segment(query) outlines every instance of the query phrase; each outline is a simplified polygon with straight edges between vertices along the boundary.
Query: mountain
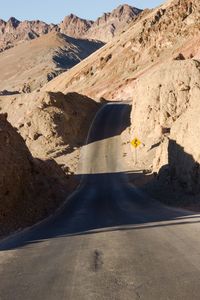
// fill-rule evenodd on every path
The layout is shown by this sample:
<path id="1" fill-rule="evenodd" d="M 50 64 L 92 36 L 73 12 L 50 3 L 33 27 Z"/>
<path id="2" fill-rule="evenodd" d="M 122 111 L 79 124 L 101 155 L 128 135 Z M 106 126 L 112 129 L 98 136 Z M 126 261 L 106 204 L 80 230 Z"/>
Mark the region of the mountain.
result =
<path id="1" fill-rule="evenodd" d="M 4 94 L 16 92 L 30 92 L 39 88 L 62 72 L 67 70 L 75 65 L 95 51 L 104 44 L 100 42 L 71 38 L 57 32 L 51 32 L 26 43 L 20 44 L 15 47 L 1 53 L 0 54 L 0 64 L 1 68 L 0 77 L 0 90 Z"/>
<path id="2" fill-rule="evenodd" d="M 91 39 L 97 39 L 106 42 L 110 41 L 113 37 L 120 33 L 124 30 L 126 30 L 127 25 L 131 23 L 136 17 L 138 15 L 142 12 L 142 10 L 132 7 L 128 5 L 121 5 L 115 9 L 110 13 L 106 13 L 101 17 L 96 20 L 90 27 L 88 31 L 86 32 L 85 37 L 87 37 Z"/>
<path id="3" fill-rule="evenodd" d="M 83 38 L 83 37 L 85 34 L 93 24 L 95 22 L 83 19 L 82 19 L 73 14 L 69 14 L 71 15 L 65 17 L 64 19 L 59 25 L 60 32 L 72 37 L 79 38 Z"/>
<path id="4" fill-rule="evenodd" d="M 124 5 L 119 7 L 112 12 L 106 14 L 95 22 L 82 19 L 72 14 L 68 16 L 58 25 L 51 24 L 49 25 L 41 21 L 20 21 L 12 17 L 6 22 L 0 19 L 0 53 L 0 64 L 1 68 L 0 79 L 0 94 L 6 95 L 11 93 L 30 92 L 39 88 L 52 79 L 61 73 L 71 68 L 104 45 L 104 43 L 97 41 L 101 39 L 107 41 L 117 34 L 131 22 L 141 11 L 128 5 Z"/>
<path id="5" fill-rule="evenodd" d="M 5 20 L 0 20 L 0 52 L 8 49 L 22 42 L 31 40 L 48 33 L 52 31 L 57 31 L 58 29 L 56 25 L 52 24 L 49 25 L 44 22 L 38 20 L 36 21 L 25 21 L 21 22 L 12 16 L 8 21 L 8 22 L 3 21 Z"/>
<path id="6" fill-rule="evenodd" d="M 104 97 L 111 100 L 132 99 L 132 94 L 136 80 L 153 68 L 155 69 L 164 62 L 177 58 L 178 60 L 181 52 L 185 58 L 199 58 L 199 53 L 198 42 L 200 38 L 199 29 L 199 8 L 200 4 L 194 0 L 189 3 L 183 0 L 176 1 L 171 1 L 153 10 L 145 10 L 130 24 L 128 29 L 120 35 L 113 39 L 104 47 L 92 56 L 88 58 L 68 72 L 63 74 L 54 80 L 44 88 L 48 90 L 65 92 L 72 90 L 97 98 Z"/>
<path id="7" fill-rule="evenodd" d="M 63 22 L 59 25 L 61 32 L 70 36 L 81 38 L 82 37 L 90 39 L 99 40 L 105 42 L 109 41 L 116 35 L 120 33 L 125 30 L 129 23 L 135 19 L 137 15 L 138 15 L 143 11 L 141 10 L 130 6 L 126 4 L 125 5 L 121 5 L 109 13 L 105 13 L 95 21 L 88 20 L 82 19 L 72 14 L 64 18 Z"/>
<path id="8" fill-rule="evenodd" d="M 96 21 L 86 20 L 82 19 L 78 17 L 73 14 L 65 17 L 63 21 L 59 24 L 48 24 L 44 22 L 38 20 L 34 21 L 20 21 L 13 17 L 10 18 L 7 22 L 0 19 L 0 52 L 8 49 L 20 43 L 34 39 L 51 32 L 60 32 L 71 37 L 78 38 L 101 40 L 101 41 L 106 42 L 110 40 L 114 36 L 118 33 L 122 31 L 124 27 L 138 15 L 142 11 L 127 5 L 122 5 L 110 13 L 106 13 Z"/>

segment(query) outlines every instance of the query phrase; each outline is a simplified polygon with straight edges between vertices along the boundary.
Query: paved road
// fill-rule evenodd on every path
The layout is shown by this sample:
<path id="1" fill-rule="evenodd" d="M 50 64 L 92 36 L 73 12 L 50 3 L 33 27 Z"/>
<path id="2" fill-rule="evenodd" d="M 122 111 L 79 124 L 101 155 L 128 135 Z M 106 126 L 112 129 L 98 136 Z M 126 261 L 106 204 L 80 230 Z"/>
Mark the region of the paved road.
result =
<path id="1" fill-rule="evenodd" d="M 200 299 L 200 217 L 187 211 L 168 208 L 146 197 L 129 184 L 126 173 L 126 167 L 122 158 L 120 133 L 128 124 L 129 106 L 124 104 L 109 104 L 104 107 L 97 116 L 91 128 L 88 140 L 88 144 L 83 150 L 79 170 L 83 175 L 79 189 L 73 195 L 67 205 L 54 218 L 33 228 L 12 237 L 0 243 L 0 300 L 63 300 L 130 300 L 139 299 L 154 300 L 158 299 L 181 300 Z"/>

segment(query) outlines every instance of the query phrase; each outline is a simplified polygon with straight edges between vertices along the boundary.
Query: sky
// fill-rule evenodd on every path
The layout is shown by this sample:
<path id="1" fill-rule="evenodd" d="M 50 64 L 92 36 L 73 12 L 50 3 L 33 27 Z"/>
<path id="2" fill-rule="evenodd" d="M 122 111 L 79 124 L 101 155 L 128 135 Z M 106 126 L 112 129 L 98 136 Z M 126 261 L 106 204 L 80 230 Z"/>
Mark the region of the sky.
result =
<path id="1" fill-rule="evenodd" d="M 139 8 L 152 8 L 157 6 L 161 4 L 165 0 L 123 0 L 125 1 L 117 0 L 0 0 L 0 18 L 6 21 L 12 16 L 13 16 L 20 20 L 33 20 L 37 19 L 42 20 L 48 23 L 58 23 L 67 15 L 71 13 L 75 14 L 80 17 L 87 19 L 95 20 L 105 12 L 109 12 L 121 4 L 127 3 L 132 6 Z"/>

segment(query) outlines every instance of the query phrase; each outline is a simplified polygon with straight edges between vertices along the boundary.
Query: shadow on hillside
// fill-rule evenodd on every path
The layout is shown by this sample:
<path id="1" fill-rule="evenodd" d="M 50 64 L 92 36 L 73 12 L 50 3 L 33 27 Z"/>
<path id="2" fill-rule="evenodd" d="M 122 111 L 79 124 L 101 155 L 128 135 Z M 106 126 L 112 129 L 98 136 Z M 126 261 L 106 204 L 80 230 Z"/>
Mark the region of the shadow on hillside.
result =
<path id="1" fill-rule="evenodd" d="M 200 193 L 200 166 L 198 162 L 194 159 L 192 155 L 185 152 L 183 147 L 178 144 L 173 140 L 169 140 L 168 153 L 168 160 L 169 164 L 165 165 L 161 168 L 159 172 L 158 177 L 161 181 L 165 180 L 167 184 L 171 185 L 174 189 L 178 188 L 187 193 L 193 195 Z"/>
<path id="2" fill-rule="evenodd" d="M 200 167 L 199 163 L 195 160 L 191 154 L 186 153 L 181 145 L 177 144 L 175 140 L 169 140 L 168 151 L 168 164 L 163 166 L 159 171 L 157 178 L 160 188 L 164 187 L 169 190 L 172 194 L 171 198 L 164 197 L 163 202 L 172 205 L 191 207 L 194 205 L 194 209 L 200 207 L 200 197 L 196 197 L 200 194 Z M 173 195 L 177 197 L 172 197 Z M 194 201 L 194 203 L 191 202 Z"/>
<path id="3" fill-rule="evenodd" d="M 67 70 L 73 67 L 79 63 L 80 63 L 80 59 L 82 60 L 84 59 L 105 45 L 106 44 L 100 41 L 94 41 L 86 39 L 78 39 L 71 37 L 68 36 L 64 34 L 59 33 L 59 34 L 66 42 L 71 44 L 71 49 L 73 45 L 76 49 L 77 53 L 73 53 L 73 51 L 72 50 L 69 54 L 69 49 L 61 48 L 56 52 L 58 53 L 54 55 L 53 59 L 57 66 L 58 67 Z"/>

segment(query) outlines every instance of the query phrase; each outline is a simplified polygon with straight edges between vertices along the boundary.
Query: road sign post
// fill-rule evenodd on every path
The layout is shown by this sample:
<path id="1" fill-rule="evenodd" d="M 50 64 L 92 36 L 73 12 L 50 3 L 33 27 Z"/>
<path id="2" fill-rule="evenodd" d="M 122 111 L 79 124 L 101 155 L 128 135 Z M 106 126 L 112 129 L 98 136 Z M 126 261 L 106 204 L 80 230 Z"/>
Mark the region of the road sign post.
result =
<path id="1" fill-rule="evenodd" d="M 135 148 L 135 165 L 137 162 L 137 148 Z"/>
<path id="2" fill-rule="evenodd" d="M 131 145 L 135 148 L 135 165 L 137 162 L 137 149 L 141 144 L 141 142 L 137 137 L 135 138 L 131 141 Z"/>

